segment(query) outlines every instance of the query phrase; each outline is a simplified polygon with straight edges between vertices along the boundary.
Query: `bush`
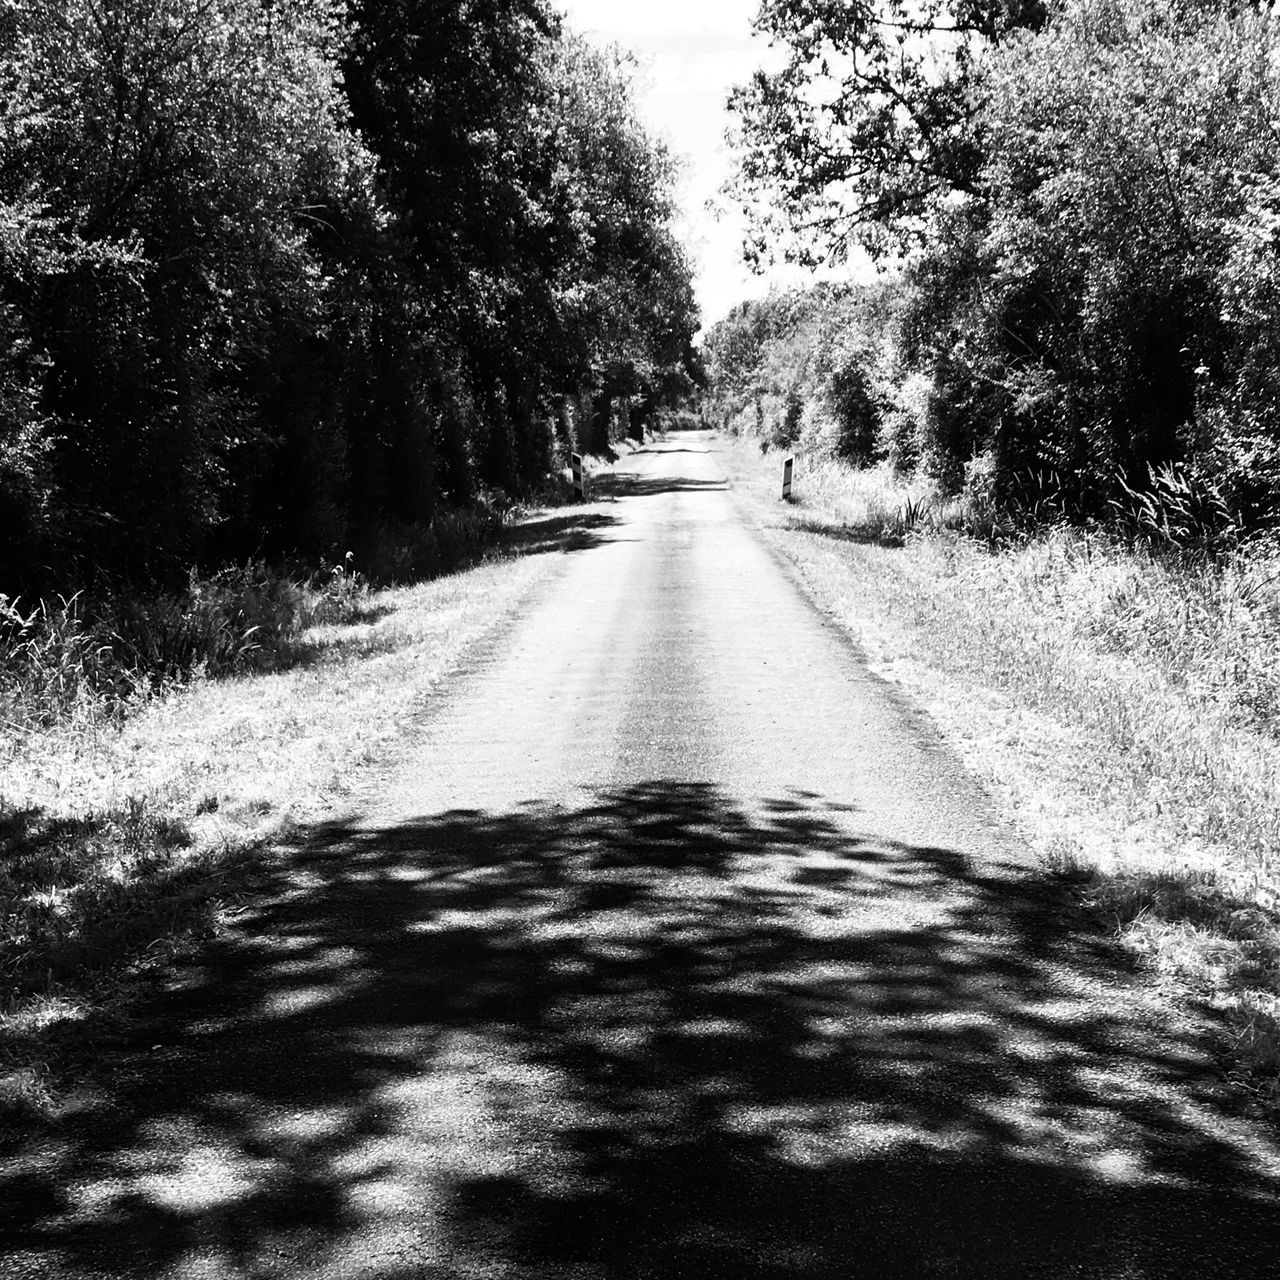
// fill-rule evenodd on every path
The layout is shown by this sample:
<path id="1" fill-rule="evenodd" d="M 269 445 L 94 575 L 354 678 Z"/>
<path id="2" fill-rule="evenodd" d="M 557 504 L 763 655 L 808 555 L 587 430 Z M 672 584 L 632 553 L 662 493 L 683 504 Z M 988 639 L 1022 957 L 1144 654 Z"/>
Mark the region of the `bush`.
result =
<path id="1" fill-rule="evenodd" d="M 197 673 L 220 676 L 251 667 L 269 667 L 286 643 L 296 635 L 305 589 L 302 584 L 259 561 L 242 567 L 228 568 L 204 580 L 192 573 L 186 591 L 144 599 L 121 597 L 112 602 L 110 609 L 118 656 L 124 668 L 166 681 L 185 679 Z"/>
<path id="2" fill-rule="evenodd" d="M 192 572 L 185 590 L 146 596 L 107 592 L 91 599 L 83 594 L 38 603 L 29 609 L 0 594 L 0 717 L 11 730 L 34 731 L 77 719 L 108 720 L 124 715 L 132 704 L 157 687 L 201 676 L 220 677 L 244 671 L 271 669 L 295 660 L 303 631 L 312 624 L 344 622 L 357 616 L 369 593 L 366 581 L 352 570 L 350 557 L 315 575 L 296 575 L 258 561 L 203 577 Z"/>
<path id="3" fill-rule="evenodd" d="M 868 466 L 874 460 L 882 422 L 882 409 L 873 392 L 870 368 L 873 355 L 859 344 L 849 342 L 838 352 L 823 385 L 822 398 L 838 429 L 834 443 L 836 456 L 857 466 Z"/>
<path id="4" fill-rule="evenodd" d="M 983 200 L 951 200 L 934 214 L 923 251 L 911 266 L 906 322 L 910 363 L 934 383 L 923 454 L 932 473 L 951 486 L 975 453 L 991 454 L 1001 497 L 1019 501 L 1019 476 L 1055 470 L 1077 514 L 1106 515 L 1117 472 L 1130 479 L 1173 466 L 1229 492 L 1249 519 L 1265 520 L 1276 490 L 1277 319 L 1280 315 L 1280 153 L 1269 125 L 1280 84 L 1274 59 L 1275 19 L 1246 8 L 1234 14 L 1165 0 L 1070 0 L 1042 30 L 1002 42 L 984 53 L 984 92 L 976 108 L 984 142 Z"/>
<path id="5" fill-rule="evenodd" d="M 132 692 L 134 681 L 121 667 L 114 648 L 115 637 L 105 623 L 91 614 L 80 595 L 41 602 L 25 613 L 19 602 L 0 594 L 0 716 L 9 730 L 26 730 L 47 727 L 78 715 L 94 715 L 104 707 L 115 707 Z"/>
<path id="6" fill-rule="evenodd" d="M 930 396 L 930 381 L 923 373 L 904 371 L 898 378 L 889 383 L 887 401 L 881 422 L 881 430 L 878 448 L 883 459 L 899 474 L 913 473 L 920 464 Z"/>
<path id="7" fill-rule="evenodd" d="M 416 523 L 383 528 L 363 557 L 371 579 L 379 583 L 398 584 L 439 576 L 476 563 L 499 536 L 509 517 L 511 506 L 498 492 L 479 493 L 473 506 L 462 508 L 444 508 L 429 523 Z"/>

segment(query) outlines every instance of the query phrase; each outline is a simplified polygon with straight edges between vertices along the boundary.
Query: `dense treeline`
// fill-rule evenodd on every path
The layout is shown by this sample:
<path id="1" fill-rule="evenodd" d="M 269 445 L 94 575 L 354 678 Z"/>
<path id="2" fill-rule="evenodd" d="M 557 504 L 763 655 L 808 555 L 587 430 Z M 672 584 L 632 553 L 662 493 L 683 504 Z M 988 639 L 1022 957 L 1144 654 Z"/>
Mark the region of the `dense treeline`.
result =
<path id="1" fill-rule="evenodd" d="M 773 292 L 762 299 L 742 303 L 707 331 L 701 347 L 708 381 L 702 414 L 717 427 L 758 436 L 763 447 L 800 447 L 815 454 L 836 457 L 859 467 L 887 458 L 905 469 L 915 465 L 911 425 L 901 431 L 902 414 L 894 412 L 896 367 L 891 360 L 893 320 L 899 310 L 897 293 L 887 286 L 824 286 Z"/>
<path id="2" fill-rule="evenodd" d="M 542 0 L 0 0 L 0 592 L 68 591 L 95 581 L 169 583 L 191 567 L 266 555 L 311 558 L 355 549 L 365 564 L 415 539 L 456 512 L 535 487 L 569 442 L 598 446 L 621 409 L 634 427 L 689 390 L 690 339 L 697 324 L 688 268 L 671 231 L 671 161 L 636 122 L 625 62 L 572 36 Z"/>
<path id="3" fill-rule="evenodd" d="M 874 6 L 833 6 L 809 0 L 766 0 L 759 21 L 789 55 L 778 71 L 760 74 L 737 94 L 743 194 L 769 199 L 758 240 L 786 242 L 793 258 L 834 259 L 855 243 L 897 264 L 890 285 L 841 297 L 822 295 L 802 304 L 823 317 L 791 328 L 831 330 L 783 383 L 738 365 L 739 354 L 796 302 L 776 299 L 740 310 L 711 332 L 709 370 L 722 389 L 713 412 L 749 423 L 757 399 L 768 429 L 795 436 L 806 407 L 770 408 L 769 396 L 809 393 L 810 430 L 856 460 L 878 457 L 924 466 L 952 489 L 968 483 L 1009 501 L 1053 499 L 1071 512 L 1098 513 L 1124 488 L 1172 487 L 1202 508 L 1252 525 L 1269 521 L 1280 496 L 1280 139 L 1280 28 L 1266 6 L 1210 6 L 1193 0 L 984 0 L 972 5 L 881 0 Z"/>

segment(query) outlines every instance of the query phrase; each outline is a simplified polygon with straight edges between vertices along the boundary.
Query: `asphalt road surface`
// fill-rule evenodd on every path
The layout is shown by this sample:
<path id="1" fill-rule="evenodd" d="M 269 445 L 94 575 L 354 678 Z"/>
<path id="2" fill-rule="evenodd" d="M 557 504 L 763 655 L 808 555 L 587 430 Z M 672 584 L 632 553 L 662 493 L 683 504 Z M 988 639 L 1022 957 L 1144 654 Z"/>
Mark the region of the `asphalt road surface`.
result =
<path id="1" fill-rule="evenodd" d="M 689 435 L 635 453 L 588 512 L 554 515 L 524 532 L 530 546 L 559 546 L 560 564 L 440 701 L 415 757 L 368 789 L 360 816 L 299 838 L 223 938 L 150 1002 L 135 1040 L 108 1055 L 97 1086 L 48 1142 L 10 1164 L 0 1184 L 2 1277 L 369 1277 L 378 1280 L 905 1277 L 1256 1277 L 1280 1275 L 1276 1132 L 1232 1108 L 1194 1021 L 1171 1014 L 1100 928 L 1073 912 L 930 729 L 811 605 L 742 518 L 703 437 Z"/>

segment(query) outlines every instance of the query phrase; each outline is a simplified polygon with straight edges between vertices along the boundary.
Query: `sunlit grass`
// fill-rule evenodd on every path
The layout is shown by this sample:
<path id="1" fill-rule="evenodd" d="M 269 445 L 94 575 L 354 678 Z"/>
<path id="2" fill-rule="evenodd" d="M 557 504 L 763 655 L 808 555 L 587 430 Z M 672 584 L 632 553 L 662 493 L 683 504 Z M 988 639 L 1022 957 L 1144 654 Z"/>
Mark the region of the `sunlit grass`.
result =
<path id="1" fill-rule="evenodd" d="M 887 467 L 856 471 L 830 459 L 812 459 L 802 454 L 797 457 L 792 507 L 779 507 L 775 517 L 790 528 L 805 522 L 871 542 L 900 543 L 909 532 L 921 526 L 954 526 L 963 520 L 963 504 L 940 497 L 935 486 L 927 480 L 904 479 Z M 762 454 L 756 441 L 741 437 L 728 442 L 720 456 L 735 487 L 758 502 L 773 502 L 780 498 L 783 460 L 792 454 L 776 450 Z"/>
<path id="2" fill-rule="evenodd" d="M 52 727 L 7 733 L 0 746 L 0 955 L 0 1109 L 40 1111 L 52 1105 L 51 1064 L 78 1027 L 112 1004 L 124 970 L 170 956 L 175 948 L 215 927 L 217 907 L 250 857 L 293 825 L 315 821 L 341 802 L 364 766 L 392 759 L 412 737 L 413 721 L 484 633 L 508 613 L 550 562 L 546 555 L 493 559 L 469 571 L 418 585 L 367 592 L 345 621 L 332 621 L 334 610 L 315 609 L 293 640 L 292 664 L 278 670 L 213 679 L 202 676 L 129 707 L 127 716 L 96 709 L 87 688 Z"/>
<path id="3" fill-rule="evenodd" d="M 797 563 L 815 594 L 858 639 L 883 672 L 920 696 L 977 769 L 991 780 L 1052 868 L 1076 878 L 1092 905 L 1161 973 L 1206 993 L 1232 1020 L 1235 1058 L 1274 1096 L 1280 1079 L 1280 549 L 1260 543 L 1219 559 L 1159 556 L 1100 534 L 1059 526 L 1001 542 L 966 536 L 964 508 L 882 471 L 855 473 L 836 464 L 798 465 L 793 504 L 779 501 L 781 460 L 743 441 L 727 442 L 722 456 L 745 503 L 779 547 Z"/>

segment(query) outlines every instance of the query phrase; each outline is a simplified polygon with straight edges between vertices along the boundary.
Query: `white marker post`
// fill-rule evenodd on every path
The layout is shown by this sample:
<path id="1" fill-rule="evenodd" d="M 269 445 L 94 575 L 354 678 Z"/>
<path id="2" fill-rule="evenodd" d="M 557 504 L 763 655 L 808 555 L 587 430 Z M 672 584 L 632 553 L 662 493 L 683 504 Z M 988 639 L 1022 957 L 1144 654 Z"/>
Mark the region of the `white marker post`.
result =
<path id="1" fill-rule="evenodd" d="M 792 496 L 792 485 L 794 462 L 794 457 L 789 457 L 784 460 L 783 469 L 782 496 L 783 501 L 790 501 Z"/>
<path id="2" fill-rule="evenodd" d="M 583 474 L 582 459 L 581 455 L 574 453 L 571 457 L 571 466 L 574 497 L 581 501 L 585 500 L 585 484 Z"/>

